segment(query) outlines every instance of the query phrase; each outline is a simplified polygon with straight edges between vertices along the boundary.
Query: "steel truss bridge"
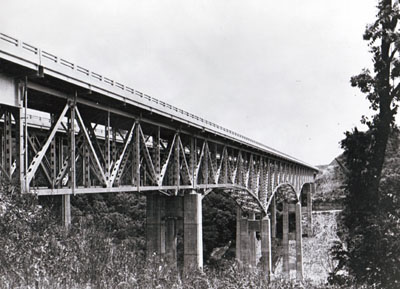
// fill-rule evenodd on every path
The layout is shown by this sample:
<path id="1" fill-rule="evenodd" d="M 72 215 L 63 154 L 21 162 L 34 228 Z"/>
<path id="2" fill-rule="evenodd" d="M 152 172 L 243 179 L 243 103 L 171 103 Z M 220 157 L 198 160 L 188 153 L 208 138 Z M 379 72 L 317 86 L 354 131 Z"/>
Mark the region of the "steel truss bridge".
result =
<path id="1" fill-rule="evenodd" d="M 71 223 L 70 206 L 71 195 L 95 193 L 139 192 L 147 195 L 147 219 L 148 251 L 167 256 L 172 261 L 176 260 L 176 228 L 182 214 L 183 220 L 181 225 L 185 233 L 185 268 L 202 266 L 201 213 L 201 198 L 213 191 L 221 192 L 234 199 L 238 205 L 237 240 L 237 258 L 245 263 L 256 264 L 254 249 L 255 231 L 262 232 L 262 244 L 263 264 L 269 276 L 272 266 L 271 242 L 277 237 L 276 227 L 283 224 L 283 240 L 288 248 L 290 240 L 295 239 L 301 250 L 301 222 L 296 227 L 296 234 L 289 231 L 289 215 L 294 212 L 298 217 L 296 223 L 301 221 L 301 193 L 306 197 L 308 229 L 311 233 L 311 195 L 316 168 L 294 158 L 125 85 L 29 44 L 4 34 L 0 33 L 0 131 L 1 139 L 0 162 L 0 176 L 2 181 L 18 185 L 23 192 L 43 195 L 61 195 L 63 199 L 63 217 L 66 227 Z M 301 279 L 302 266 L 298 257 L 295 265 L 289 265 L 288 249 L 284 259 L 284 270 L 288 272 L 295 267 Z M 277 197 L 280 188 L 287 186 L 293 193 L 282 193 L 282 197 Z M 283 207 L 277 210 L 277 199 L 285 201 Z"/>

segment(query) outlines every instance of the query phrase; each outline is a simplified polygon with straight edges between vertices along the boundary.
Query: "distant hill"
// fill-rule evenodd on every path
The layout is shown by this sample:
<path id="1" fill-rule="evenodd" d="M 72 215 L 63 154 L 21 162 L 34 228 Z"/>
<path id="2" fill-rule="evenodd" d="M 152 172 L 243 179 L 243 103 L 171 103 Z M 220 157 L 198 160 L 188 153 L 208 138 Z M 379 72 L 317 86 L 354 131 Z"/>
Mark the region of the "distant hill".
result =
<path id="1" fill-rule="evenodd" d="M 316 192 L 313 197 L 314 207 L 322 209 L 326 207 L 337 208 L 337 209 L 341 208 L 345 197 L 344 185 L 346 176 L 346 169 L 344 156 L 340 155 L 334 159 L 327 165 L 321 165 L 317 166 L 320 170 L 320 171 L 316 178 Z M 400 177 L 400 131 L 396 128 L 392 133 L 387 146 L 385 162 L 382 174 L 381 183 L 386 182 L 394 177 Z"/>
<path id="2" fill-rule="evenodd" d="M 316 192 L 313 198 L 314 206 L 316 209 L 328 206 L 328 207 L 339 208 L 342 206 L 342 202 L 345 196 L 344 187 L 343 188 L 345 177 L 345 170 L 343 156 L 341 155 L 334 159 L 330 164 L 317 166 L 320 170 L 320 171 L 316 178 Z"/>

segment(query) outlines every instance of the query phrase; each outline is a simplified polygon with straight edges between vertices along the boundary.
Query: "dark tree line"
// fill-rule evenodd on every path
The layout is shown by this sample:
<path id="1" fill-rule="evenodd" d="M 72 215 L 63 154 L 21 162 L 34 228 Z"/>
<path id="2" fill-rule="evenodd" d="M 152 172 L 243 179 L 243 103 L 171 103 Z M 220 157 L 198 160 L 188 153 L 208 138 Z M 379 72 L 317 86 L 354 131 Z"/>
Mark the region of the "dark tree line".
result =
<path id="1" fill-rule="evenodd" d="M 388 164 L 387 156 L 388 146 L 395 130 L 395 116 L 397 112 L 400 93 L 400 61 L 399 57 L 400 41 L 400 34 L 397 26 L 400 14 L 397 1 L 387 0 L 380 0 L 377 5 L 378 11 L 375 22 L 367 26 L 364 35 L 364 40 L 368 41 L 373 63 L 373 71 L 365 69 L 358 75 L 351 78 L 351 85 L 360 89 L 366 96 L 370 103 L 370 108 L 375 114 L 370 118 L 362 116 L 362 123 L 368 126 L 368 131 L 360 131 L 356 128 L 345 134 L 345 139 L 341 142 L 348 171 L 346 183 L 346 208 L 343 214 L 343 219 L 346 230 L 344 246 L 338 245 L 333 248 L 339 263 L 335 273 L 339 273 L 341 269 L 347 269 L 354 282 L 380 288 L 400 288 L 400 282 L 400 213 L 400 183 L 387 175 L 396 168 L 392 164 Z M 333 274 L 331 280 L 335 281 L 342 280 L 337 274 Z"/>

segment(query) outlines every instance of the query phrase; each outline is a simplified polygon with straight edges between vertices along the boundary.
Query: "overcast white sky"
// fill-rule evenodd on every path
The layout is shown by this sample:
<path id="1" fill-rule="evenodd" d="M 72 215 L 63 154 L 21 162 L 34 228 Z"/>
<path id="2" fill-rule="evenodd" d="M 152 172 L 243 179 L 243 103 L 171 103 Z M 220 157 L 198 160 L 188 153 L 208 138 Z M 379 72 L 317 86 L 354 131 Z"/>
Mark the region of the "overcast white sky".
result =
<path id="1" fill-rule="evenodd" d="M 374 21 L 376 0 L 293 0 L 289 1 L 179 0 L 98 0 L 94 1 L 68 0 L 55 1 L 51 0 L 1 0 L 0 21 L 0 31 L 27 42 L 99 73 L 266 144 L 271 147 L 315 165 L 328 163 L 341 152 L 339 144 L 344 132 L 359 124 L 360 116 L 368 112 L 368 103 L 363 95 L 349 84 L 349 78 L 371 64 L 366 41 L 361 40 L 365 25 Z"/>

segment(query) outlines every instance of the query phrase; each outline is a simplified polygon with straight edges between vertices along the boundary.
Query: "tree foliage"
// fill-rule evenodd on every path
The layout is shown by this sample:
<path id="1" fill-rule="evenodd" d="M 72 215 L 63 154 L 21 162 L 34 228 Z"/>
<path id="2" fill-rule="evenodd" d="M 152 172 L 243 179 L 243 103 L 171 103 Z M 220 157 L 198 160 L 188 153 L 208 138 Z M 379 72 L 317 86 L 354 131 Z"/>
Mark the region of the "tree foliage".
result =
<path id="1" fill-rule="evenodd" d="M 397 0 L 394 4 L 391 0 L 380 0 L 377 6 L 378 12 L 374 23 L 367 26 L 364 37 L 369 43 L 374 68 L 373 73 L 366 68 L 358 75 L 351 78 L 352 86 L 358 87 L 370 102 L 370 107 L 375 114 L 370 119 L 362 116 L 362 122 L 368 126 L 368 131 L 362 132 L 355 128 L 350 132 L 346 132 L 346 137 L 341 143 L 349 172 L 346 181 L 346 208 L 343 215 L 343 219 L 347 232 L 345 239 L 345 247 L 336 246 L 336 256 L 339 260 L 339 269 L 346 268 L 357 283 L 373 285 L 379 288 L 398 288 L 400 280 L 400 243 L 397 239 L 400 234 L 400 216 L 394 204 L 398 204 L 400 183 L 387 176 L 392 168 L 387 163 L 388 140 L 394 129 L 394 117 L 397 112 L 400 95 L 400 84 L 398 80 L 400 73 L 399 51 L 400 47 L 400 34 L 397 26 L 400 15 Z"/>
<path id="2" fill-rule="evenodd" d="M 235 240 L 236 228 L 236 204 L 234 200 L 223 194 L 212 192 L 203 199 L 203 231 L 204 253 L 205 262 L 207 262 L 213 249 L 226 246 L 230 241 Z M 225 258 L 233 258 L 234 255 L 231 251 L 225 254 Z"/>

